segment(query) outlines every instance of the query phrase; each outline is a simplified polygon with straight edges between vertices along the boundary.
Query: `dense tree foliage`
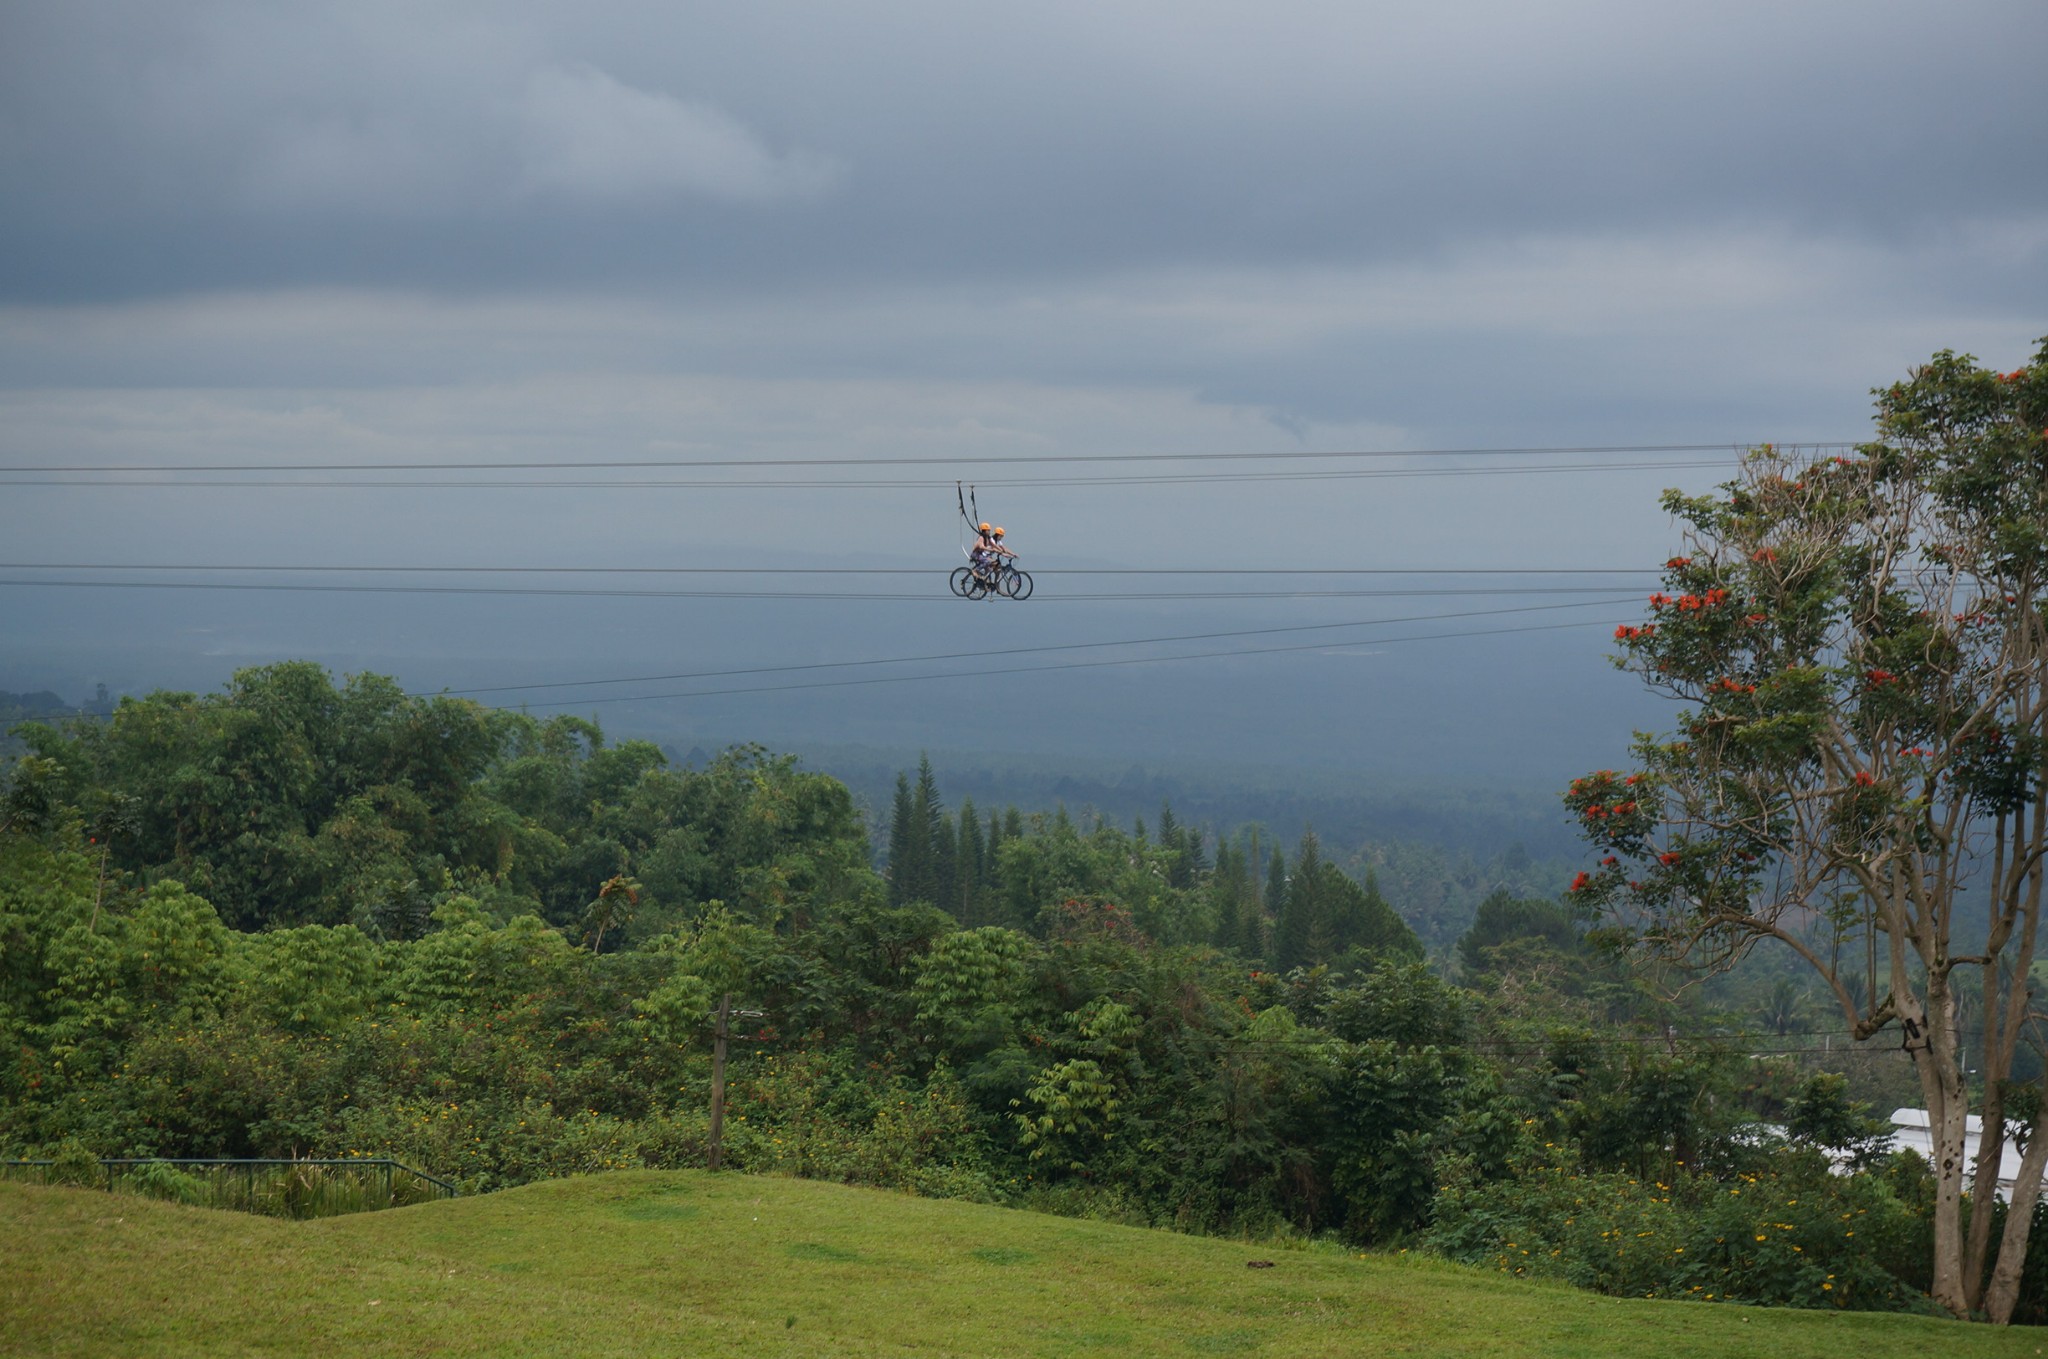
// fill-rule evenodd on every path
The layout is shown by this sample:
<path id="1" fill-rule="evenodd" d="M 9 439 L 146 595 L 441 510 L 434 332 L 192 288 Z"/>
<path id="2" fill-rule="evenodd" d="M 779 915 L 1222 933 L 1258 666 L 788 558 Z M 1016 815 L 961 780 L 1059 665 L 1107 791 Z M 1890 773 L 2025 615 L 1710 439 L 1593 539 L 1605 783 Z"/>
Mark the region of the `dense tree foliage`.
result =
<path id="1" fill-rule="evenodd" d="M 1424 1245 L 1471 1262 L 1632 1293 L 1888 1308 L 1920 1306 L 1928 1182 L 1908 1161 L 1838 1178 L 1822 1149 L 1868 1154 L 1868 1120 L 1840 1085 L 1808 1088 L 1799 1069 L 1701 1038 L 1716 1017 L 1650 996 L 1558 906 L 1504 895 L 1482 912 L 1461 986 L 1425 964 L 1421 944 L 1375 887 L 1335 869 L 1311 835 L 1282 852 L 1255 828 L 1219 841 L 1162 807 L 1150 825 L 946 806 L 929 768 L 903 778 L 879 869 L 845 788 L 754 748 L 686 769 L 576 719 L 537 720 L 404 693 L 375 676 L 335 684 L 314 666 L 245 671 L 222 695 L 131 698 L 105 722 L 29 729 L 0 806 L 0 1147 L 15 1154 L 392 1156 L 480 1189 L 617 1166 L 700 1164 L 707 1148 L 710 1016 L 728 993 L 752 1016 L 735 1027 L 727 1163 L 1203 1231 Z M 1807 1272 L 1781 1279 L 1766 1251 L 1706 1251 L 1703 1232 L 1796 1245 Z M 1555 1210 L 1569 1199 L 1583 1228 L 1559 1228 Z"/>
<path id="2" fill-rule="evenodd" d="M 2048 1108 L 2039 1083 L 2016 1080 L 2022 1044 L 2044 1045 L 2048 1016 L 2033 991 L 2048 855 L 2048 363 L 2047 340 L 2031 365 L 2000 375 L 1946 351 L 1877 395 L 1878 438 L 1853 457 L 1804 460 L 1770 447 L 1756 451 L 1739 479 L 1710 496 L 1667 495 L 1667 508 L 1686 525 L 1687 550 L 1670 560 L 1647 624 L 1618 630 L 1622 659 L 1656 690 L 1688 703 L 1673 734 L 1641 738 L 1637 773 L 1599 772 L 1574 784 L 1568 800 L 1606 856 L 1577 883 L 1580 896 L 1602 905 L 1650 952 L 1709 969 L 1764 940 L 1790 949 L 1812 965 L 1855 1038 L 1896 1027 L 1913 1058 L 1935 1142 L 1933 1293 L 1955 1315 L 2011 1316 L 2048 1153 Z M 1991 1212 L 1968 1213 L 1966 1201 L 1991 1202 L 2009 1116 L 2024 1112 L 2014 1206 L 1994 1250 Z M 1981 1111 L 1974 1180 L 1965 1184 L 1967 1119 Z"/>

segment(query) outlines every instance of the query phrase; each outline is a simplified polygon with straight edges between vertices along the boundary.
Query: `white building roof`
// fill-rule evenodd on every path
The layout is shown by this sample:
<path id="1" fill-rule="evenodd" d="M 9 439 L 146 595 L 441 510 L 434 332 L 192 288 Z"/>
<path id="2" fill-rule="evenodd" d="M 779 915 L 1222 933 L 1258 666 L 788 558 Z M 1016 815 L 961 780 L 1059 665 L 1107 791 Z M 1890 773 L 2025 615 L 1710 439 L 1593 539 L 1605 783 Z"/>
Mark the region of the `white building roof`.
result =
<path id="1" fill-rule="evenodd" d="M 1891 1145 L 1894 1150 L 1911 1149 L 1933 1164 L 1933 1154 L 1930 1113 L 1924 1109 L 1900 1108 L 1892 1112 L 1890 1120 L 1894 1126 Z M 1996 1194 L 1999 1199 L 2009 1202 L 2021 1159 L 2021 1150 L 2008 1137 L 2003 1143 Z M 1983 1126 L 1980 1116 L 1968 1115 L 1963 1171 L 1966 1184 L 1974 1174 L 1977 1149 Z"/>

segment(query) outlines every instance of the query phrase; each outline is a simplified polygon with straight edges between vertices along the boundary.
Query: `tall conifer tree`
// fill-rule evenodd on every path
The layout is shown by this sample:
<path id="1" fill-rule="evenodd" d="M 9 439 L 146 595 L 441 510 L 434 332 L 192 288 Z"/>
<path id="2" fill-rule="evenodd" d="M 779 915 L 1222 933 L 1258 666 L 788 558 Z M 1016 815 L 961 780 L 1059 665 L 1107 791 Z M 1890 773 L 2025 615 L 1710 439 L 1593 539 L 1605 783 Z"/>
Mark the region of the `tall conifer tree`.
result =
<path id="1" fill-rule="evenodd" d="M 890 830 L 888 858 L 889 898 L 892 905 L 900 905 L 909 900 L 906 877 L 912 870 L 912 861 L 915 856 L 911 846 L 913 800 L 907 775 L 899 771 L 894 797 Z"/>
<path id="2" fill-rule="evenodd" d="M 924 859 L 918 892 L 911 899 L 923 900 L 944 907 L 953 900 L 954 873 L 956 848 L 928 756 L 921 755 L 913 793 L 912 820 L 924 842 Z"/>
<path id="3" fill-rule="evenodd" d="M 1317 960 L 1315 954 L 1318 943 L 1328 943 L 1318 939 L 1323 894 L 1319 845 L 1313 832 L 1306 832 L 1298 848 L 1294 870 L 1284 881 L 1284 903 L 1274 913 L 1273 959 L 1276 967 L 1285 970 L 1308 965 Z M 1276 852 L 1275 863 L 1281 858 Z"/>
<path id="4" fill-rule="evenodd" d="M 985 863 L 984 842 L 978 816 L 971 798 L 963 798 L 957 821 L 955 873 L 956 877 L 956 895 L 948 907 L 963 924 L 974 926 L 981 925 L 981 902 L 986 884 L 987 868 Z"/>
<path id="5" fill-rule="evenodd" d="M 1271 852 L 1268 864 L 1261 913 L 1261 942 L 1256 955 L 1277 963 L 1277 922 L 1286 907 L 1289 885 L 1284 856 L 1276 847 Z M 1276 928 L 1276 936 L 1270 944 L 1265 937 L 1268 926 Z"/>

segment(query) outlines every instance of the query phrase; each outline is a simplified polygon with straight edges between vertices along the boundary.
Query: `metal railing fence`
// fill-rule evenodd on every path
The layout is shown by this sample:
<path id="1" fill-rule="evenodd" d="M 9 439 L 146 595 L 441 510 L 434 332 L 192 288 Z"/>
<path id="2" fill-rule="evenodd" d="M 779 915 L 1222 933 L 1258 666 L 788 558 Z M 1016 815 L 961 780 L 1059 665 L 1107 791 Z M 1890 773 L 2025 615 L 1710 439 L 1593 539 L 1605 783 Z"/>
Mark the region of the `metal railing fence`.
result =
<path id="1" fill-rule="evenodd" d="M 387 1208 L 459 1196 L 457 1186 L 388 1158 L 337 1158 L 333 1159 L 137 1157 L 96 1159 L 97 1179 L 81 1171 L 82 1163 L 67 1163 L 52 1158 L 0 1160 L 0 1179 L 81 1184 L 201 1206 L 298 1219 L 322 1217 Z"/>

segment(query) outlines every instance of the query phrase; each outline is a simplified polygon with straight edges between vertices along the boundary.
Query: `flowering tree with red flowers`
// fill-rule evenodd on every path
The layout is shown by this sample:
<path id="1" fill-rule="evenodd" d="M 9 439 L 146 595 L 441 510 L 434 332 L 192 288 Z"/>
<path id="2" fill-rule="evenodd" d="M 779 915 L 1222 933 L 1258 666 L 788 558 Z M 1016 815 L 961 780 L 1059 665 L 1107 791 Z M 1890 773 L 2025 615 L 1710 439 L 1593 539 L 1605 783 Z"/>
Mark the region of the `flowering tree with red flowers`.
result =
<path id="1" fill-rule="evenodd" d="M 2041 1045 L 2048 1015 L 2028 976 L 2040 946 L 2048 845 L 2048 339 L 2031 364 L 2003 375 L 1945 351 L 1877 396 L 1877 440 L 1847 458 L 1806 459 L 1769 446 L 1753 452 L 1738 479 L 1701 498 L 1667 492 L 1664 506 L 1685 525 L 1686 550 L 1669 561 L 1645 623 L 1618 630 L 1619 664 L 1685 706 L 1672 733 L 1637 738 L 1638 769 L 1582 777 L 1565 796 L 1600 858 L 1572 886 L 1646 952 L 1700 968 L 1726 965 L 1766 939 L 1796 952 L 1825 982 L 1856 1039 L 1895 1028 L 1915 1064 L 1934 1133 L 1934 1299 L 1956 1314 L 2010 1321 L 2048 1150 L 2048 1099 L 2011 1079 L 2020 1044 Z M 1963 1200 L 1991 1203 L 2007 1121 L 2019 1121 L 2026 1147 L 2001 1240 L 1992 1242 L 1993 1213 L 1963 1213 Z M 1966 1186 L 1963 1169 L 1970 1113 L 1983 1114 L 1974 1176 Z M 1958 1013 L 1967 990 L 1981 999 L 1982 1034 L 1966 1033 Z"/>

